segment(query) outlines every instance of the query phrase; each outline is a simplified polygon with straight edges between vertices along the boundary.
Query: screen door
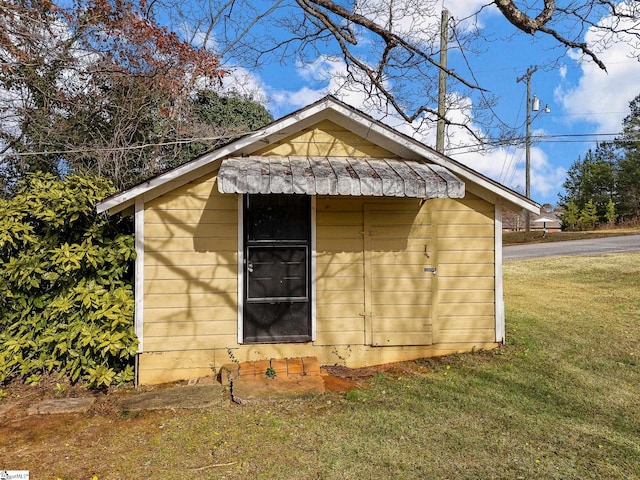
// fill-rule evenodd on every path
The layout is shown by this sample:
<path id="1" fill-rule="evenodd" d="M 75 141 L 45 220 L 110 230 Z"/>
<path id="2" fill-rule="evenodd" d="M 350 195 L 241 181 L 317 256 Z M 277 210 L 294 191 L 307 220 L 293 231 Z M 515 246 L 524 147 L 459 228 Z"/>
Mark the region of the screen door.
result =
<path id="1" fill-rule="evenodd" d="M 304 342 L 311 340 L 310 235 L 310 197 L 298 195 L 244 195 L 244 295 L 243 340 L 248 343 Z"/>

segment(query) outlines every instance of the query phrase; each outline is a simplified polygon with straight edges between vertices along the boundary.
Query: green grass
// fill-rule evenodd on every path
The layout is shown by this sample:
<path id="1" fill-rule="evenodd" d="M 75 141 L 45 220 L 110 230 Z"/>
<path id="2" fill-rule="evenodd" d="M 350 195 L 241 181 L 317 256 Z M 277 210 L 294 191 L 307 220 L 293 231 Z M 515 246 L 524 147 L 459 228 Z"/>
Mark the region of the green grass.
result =
<path id="1" fill-rule="evenodd" d="M 342 479 L 392 478 L 397 479 L 640 479 L 640 321 L 640 253 L 608 256 L 557 258 L 506 263 L 505 286 L 508 343 L 501 349 L 407 363 L 400 369 L 378 374 L 362 387 L 345 394 L 329 393 L 311 400 L 225 406 L 212 411 L 148 412 L 133 416 L 103 415 L 30 420 L 33 428 L 23 424 L 10 431 L 0 431 L 0 438 L 13 438 L 0 447 L 1 468 L 31 469 L 33 478 L 115 478 Z"/>

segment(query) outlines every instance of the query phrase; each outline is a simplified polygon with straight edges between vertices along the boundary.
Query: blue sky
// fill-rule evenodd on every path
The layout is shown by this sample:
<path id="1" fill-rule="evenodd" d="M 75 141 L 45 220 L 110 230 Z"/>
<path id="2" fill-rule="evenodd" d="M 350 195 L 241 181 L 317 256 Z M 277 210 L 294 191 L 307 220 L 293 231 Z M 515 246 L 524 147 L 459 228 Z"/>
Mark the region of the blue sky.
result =
<path id="1" fill-rule="evenodd" d="M 557 44 L 540 36 L 512 35 L 513 29 L 493 6 L 484 10 L 479 19 L 484 32 L 491 33 L 491 42 L 482 54 L 467 52 L 466 59 L 480 85 L 499 98 L 494 110 L 502 121 L 525 132 L 526 84 L 516 81 L 531 65 L 540 67 L 531 77 L 532 93 L 540 99 L 542 110 L 547 104 L 552 112 L 539 114 L 532 122 L 532 133 L 544 137 L 534 143 L 531 150 L 531 197 L 537 202 L 556 204 L 568 168 L 578 157 L 582 156 L 599 141 L 613 139 L 608 134 L 619 133 L 623 119 L 628 113 L 628 104 L 640 91 L 640 62 L 630 57 L 632 50 L 629 42 L 622 41 L 610 46 L 598 55 L 607 65 L 608 73 L 574 53 L 553 47 Z M 263 98 L 274 117 L 278 118 L 306 105 L 329 93 L 336 94 L 336 84 L 331 75 L 341 71 L 342 65 L 319 57 L 316 61 L 302 65 L 293 63 L 266 65 L 250 72 L 238 66 L 225 81 L 228 87 L 249 92 Z M 448 132 L 468 147 L 464 149 L 450 149 L 449 155 L 511 188 L 524 192 L 525 179 L 524 166 L 524 147 L 500 148 L 484 153 L 475 151 L 475 140 L 462 131 Z M 444 5 L 454 18 L 464 18 L 484 3 L 474 0 L 445 0 Z M 399 119 L 387 118 L 385 121 L 433 146 L 435 129 L 415 132 Z M 342 93 L 336 96 L 356 107 L 362 106 L 364 92 Z M 448 60 L 457 72 L 468 75 L 465 64 L 459 54 L 452 52 Z M 587 31 L 585 40 L 592 41 L 594 33 Z M 559 63 L 551 62 L 563 55 Z"/>

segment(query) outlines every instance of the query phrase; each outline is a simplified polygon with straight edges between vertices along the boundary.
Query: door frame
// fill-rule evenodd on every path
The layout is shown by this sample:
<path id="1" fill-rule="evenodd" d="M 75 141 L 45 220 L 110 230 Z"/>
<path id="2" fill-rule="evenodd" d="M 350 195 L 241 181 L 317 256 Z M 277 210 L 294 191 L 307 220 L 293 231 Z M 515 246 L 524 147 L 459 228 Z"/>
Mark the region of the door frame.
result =
<path id="1" fill-rule="evenodd" d="M 237 343 L 241 345 L 245 344 L 243 327 L 244 317 L 244 292 L 246 281 L 244 270 L 245 259 L 244 254 L 244 194 L 238 194 L 237 208 L 238 212 L 237 247 L 237 268 L 238 272 L 237 279 Z M 316 197 L 314 194 L 310 199 L 310 266 L 310 289 L 311 299 L 310 304 L 311 342 L 316 342 L 316 230 Z M 254 343 L 247 343 L 247 345 L 257 345 Z"/>
<path id="2" fill-rule="evenodd" d="M 403 209 L 397 205 L 386 203 L 372 203 L 364 203 L 363 210 L 364 257 L 365 303 L 365 344 L 376 347 L 374 340 L 375 335 L 374 326 L 374 317 L 376 313 L 373 306 L 373 293 L 372 284 L 373 280 L 372 269 L 372 244 L 375 233 L 372 229 L 371 220 L 371 212 L 376 211 L 397 211 Z M 435 267 L 437 273 L 438 261 L 438 254 L 437 215 L 421 205 L 417 213 L 427 213 L 429 217 L 430 236 L 428 242 L 425 246 L 425 255 L 428 259 L 423 267 Z M 430 346 L 438 343 L 438 305 L 439 301 L 438 294 L 438 275 L 429 273 L 425 271 L 425 275 L 433 275 L 430 279 L 430 294 L 431 298 L 430 313 L 432 329 Z M 397 348 L 404 345 L 392 345 Z"/>

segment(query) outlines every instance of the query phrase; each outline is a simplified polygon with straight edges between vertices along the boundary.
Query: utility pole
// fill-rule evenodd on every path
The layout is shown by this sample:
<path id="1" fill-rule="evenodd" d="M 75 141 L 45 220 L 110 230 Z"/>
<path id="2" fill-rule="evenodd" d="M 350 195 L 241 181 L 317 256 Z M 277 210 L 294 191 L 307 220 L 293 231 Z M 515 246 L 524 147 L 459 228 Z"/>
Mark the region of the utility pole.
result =
<path id="1" fill-rule="evenodd" d="M 526 81 L 527 92 L 526 97 L 527 106 L 526 107 L 526 122 L 525 145 L 525 167 L 526 171 L 525 190 L 526 197 L 530 199 L 530 158 L 531 136 L 531 77 L 538 69 L 537 65 L 536 67 L 529 67 L 524 75 L 518 78 L 517 77 L 517 82 Z M 530 232 L 530 212 L 525 209 L 525 231 Z"/>
<path id="2" fill-rule="evenodd" d="M 436 148 L 437 151 L 444 154 L 444 135 L 446 107 L 445 103 L 446 97 L 446 79 L 447 59 L 448 37 L 448 27 L 449 11 L 443 8 L 441 16 L 440 49 L 440 64 L 439 77 L 438 100 L 438 118 L 437 125 Z"/>

